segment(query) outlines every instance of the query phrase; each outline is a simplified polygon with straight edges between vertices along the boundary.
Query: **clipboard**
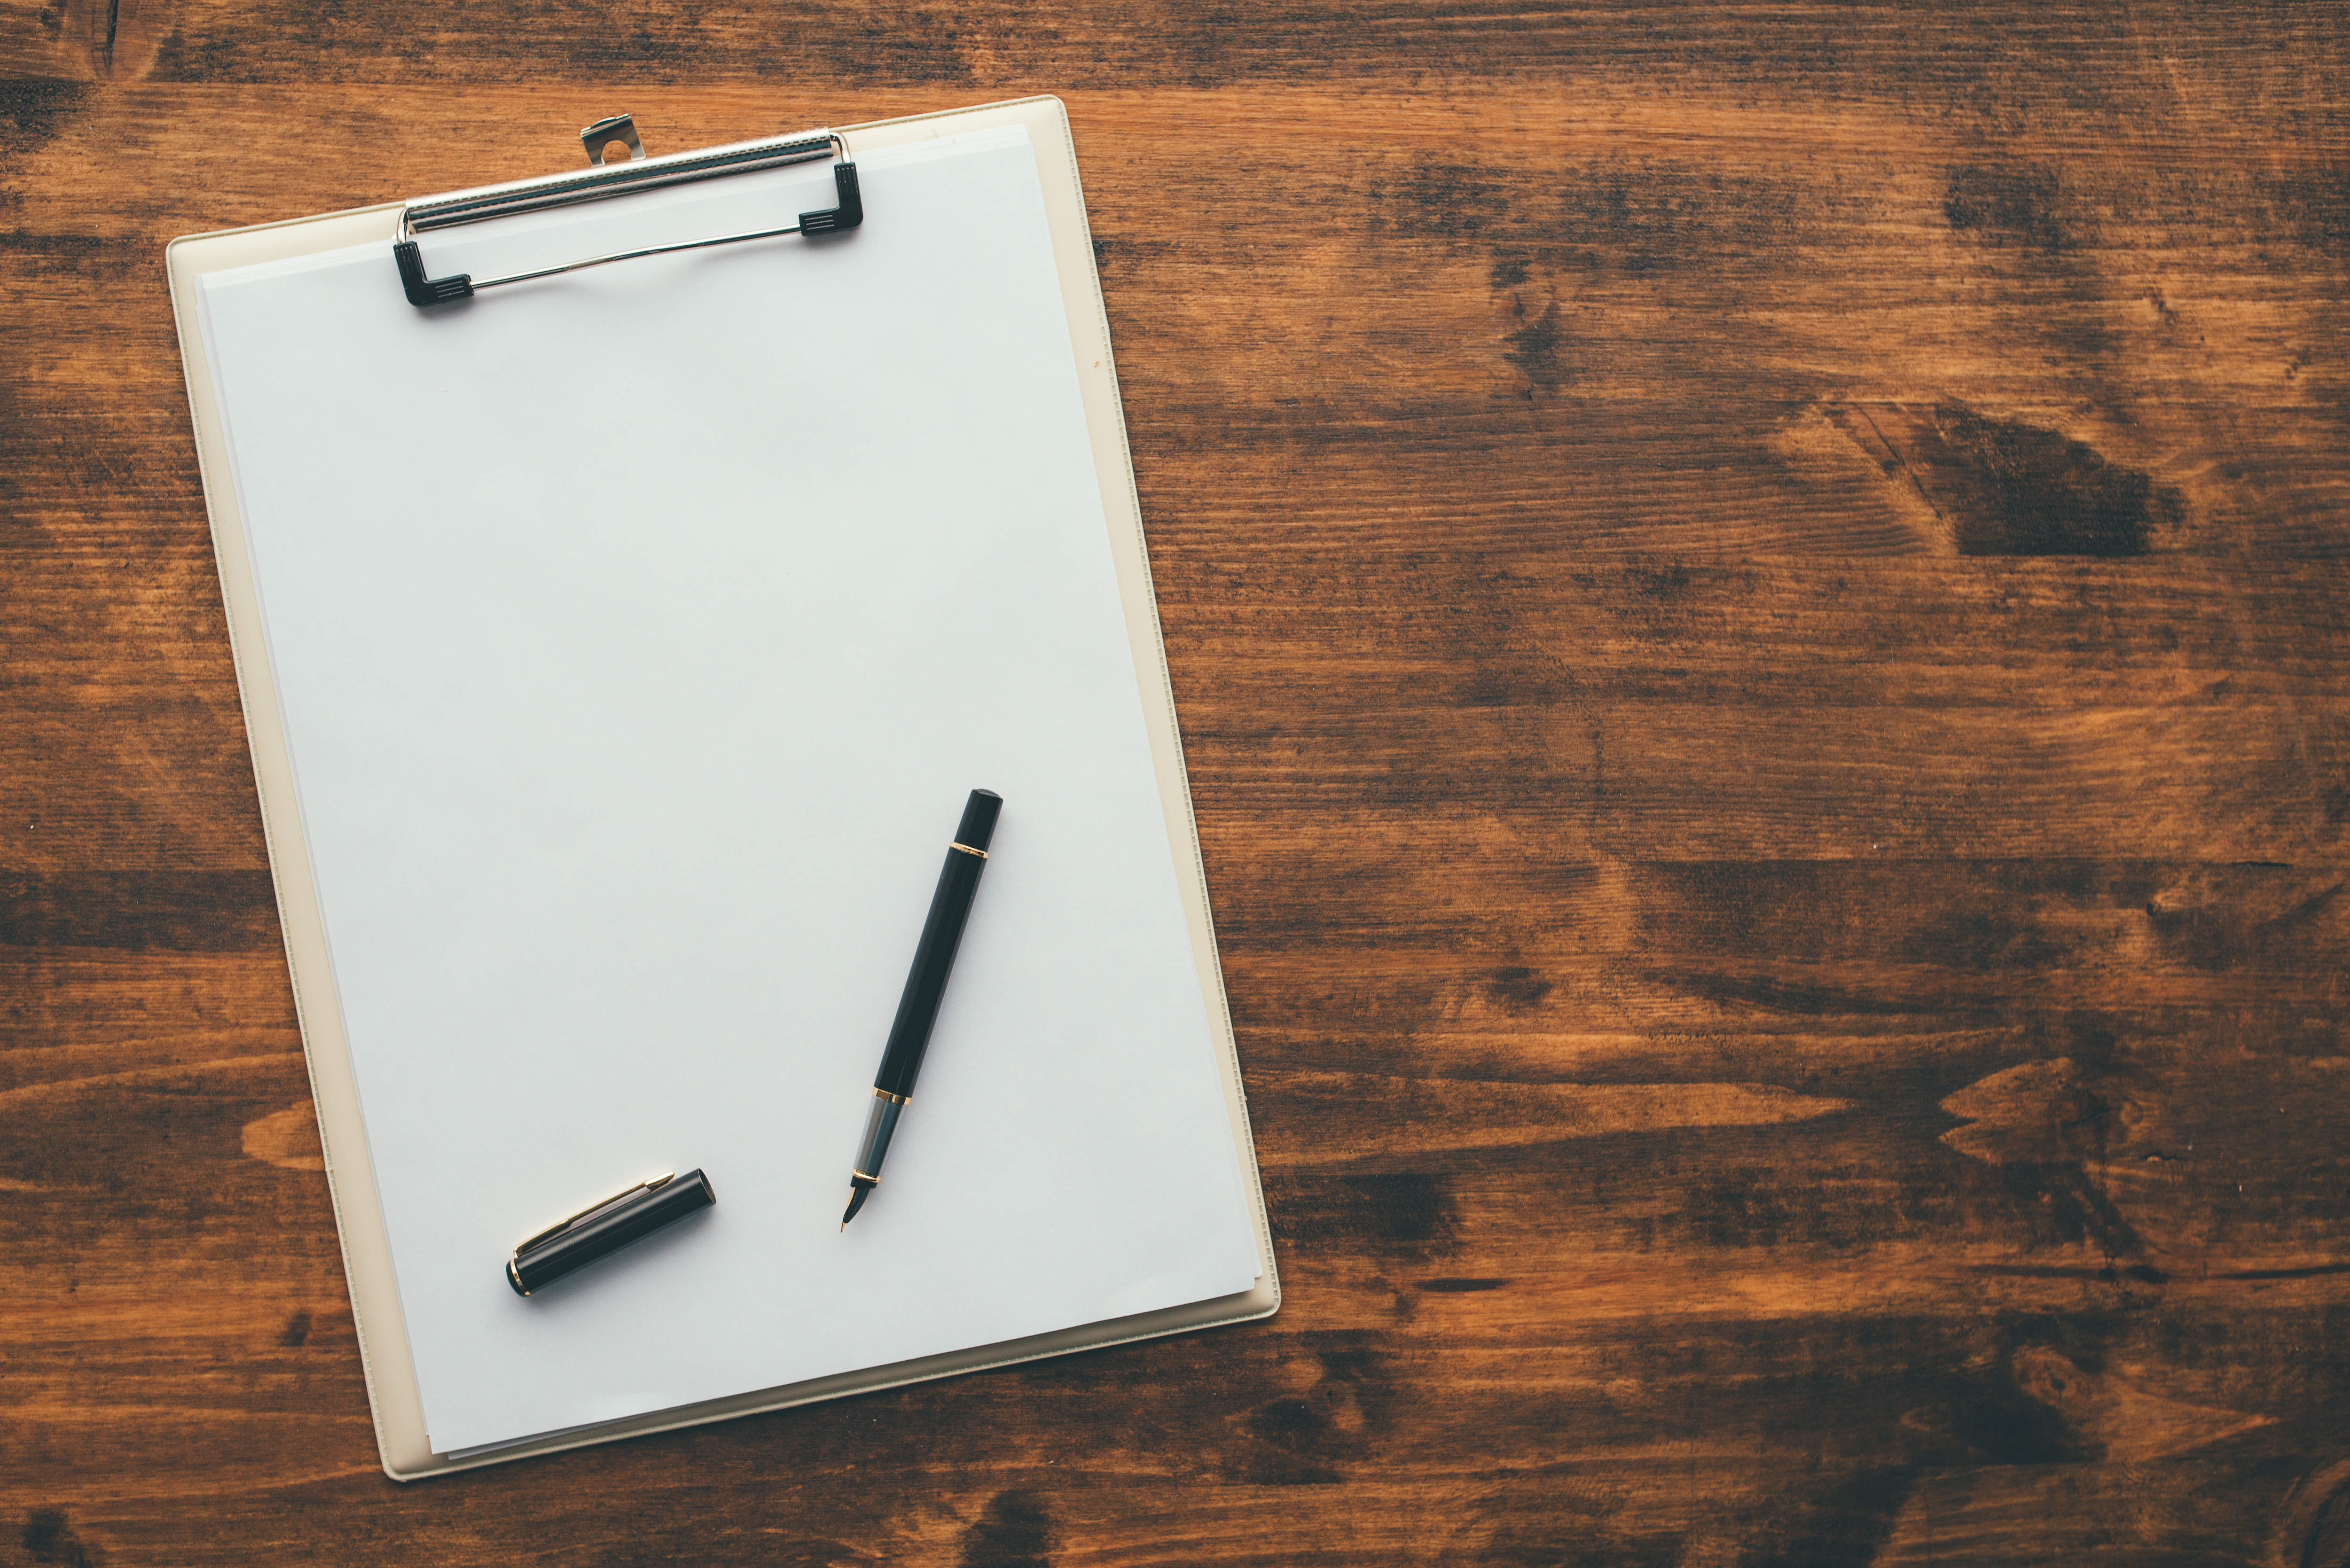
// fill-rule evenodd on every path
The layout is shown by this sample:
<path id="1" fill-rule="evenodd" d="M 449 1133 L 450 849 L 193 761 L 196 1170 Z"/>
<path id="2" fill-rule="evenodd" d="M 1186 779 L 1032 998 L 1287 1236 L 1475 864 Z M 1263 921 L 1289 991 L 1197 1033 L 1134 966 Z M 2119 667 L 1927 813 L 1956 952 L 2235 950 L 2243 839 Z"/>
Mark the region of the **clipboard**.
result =
<path id="1" fill-rule="evenodd" d="M 588 127 L 589 170 L 467 192 L 173 240 L 166 257 L 197 445 L 305 1048 L 382 1466 L 393 1480 L 405 1480 L 1057 1355 L 1266 1316 L 1279 1309 L 1281 1294 L 1215 943 L 1102 302 L 1066 114 L 1058 99 L 1040 97 L 660 158 L 603 161 L 606 142 L 640 150 L 624 117 Z M 775 1385 L 467 1451 L 436 1451 L 430 1435 L 337 981 L 278 687 L 264 636 L 264 608 L 234 477 L 230 435 L 212 378 L 199 293 L 207 275 L 367 244 L 398 249 L 382 275 L 420 310 L 515 279 L 434 277 L 430 237 L 441 228 L 817 160 L 831 161 L 837 203 L 766 232 L 691 236 L 675 250 L 853 228 L 866 214 L 853 159 L 883 150 L 1012 126 L 1024 130 L 1034 152 L 1125 632 L 1136 675 L 1167 845 L 1260 1272 L 1252 1289 L 984 1345 Z M 580 257 L 576 265 L 627 264 L 637 254 Z M 838 1135 L 846 1159 L 854 1107 L 843 1106 Z M 496 310 L 496 297 L 464 309 Z"/>

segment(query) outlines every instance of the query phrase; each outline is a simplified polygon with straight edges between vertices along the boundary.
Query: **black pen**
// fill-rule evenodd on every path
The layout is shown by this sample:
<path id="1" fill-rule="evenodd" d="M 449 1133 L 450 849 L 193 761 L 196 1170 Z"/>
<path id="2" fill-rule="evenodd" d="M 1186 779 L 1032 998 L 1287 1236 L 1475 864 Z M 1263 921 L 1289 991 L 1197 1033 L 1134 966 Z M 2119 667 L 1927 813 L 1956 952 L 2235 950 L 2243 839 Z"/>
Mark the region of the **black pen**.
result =
<path id="1" fill-rule="evenodd" d="M 995 793 L 979 788 L 971 792 L 945 860 L 875 1082 L 875 1101 L 852 1170 L 852 1192 L 840 1226 L 844 1231 L 876 1186 L 900 1114 L 910 1098 L 946 987 L 1003 803 Z"/>

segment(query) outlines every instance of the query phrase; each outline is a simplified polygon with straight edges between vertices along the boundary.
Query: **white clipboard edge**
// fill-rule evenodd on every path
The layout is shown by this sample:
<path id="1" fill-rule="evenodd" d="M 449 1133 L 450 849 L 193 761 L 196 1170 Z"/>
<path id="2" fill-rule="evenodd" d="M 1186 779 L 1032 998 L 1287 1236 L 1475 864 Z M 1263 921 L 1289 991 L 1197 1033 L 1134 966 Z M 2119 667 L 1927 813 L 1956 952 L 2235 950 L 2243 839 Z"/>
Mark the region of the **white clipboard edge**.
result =
<path id="1" fill-rule="evenodd" d="M 458 1459 L 431 1449 L 296 800 L 220 411 L 213 397 L 195 290 L 203 274 L 378 241 L 391 243 L 400 202 L 172 240 L 165 255 L 203 488 L 291 977 L 381 1464 L 390 1478 L 403 1481 L 1063 1354 L 1268 1316 L 1281 1306 L 1280 1286 L 1220 963 L 1099 281 L 1066 107 L 1056 97 L 1042 96 L 840 129 L 855 152 L 1012 125 L 1025 126 L 1035 152 L 1170 842 L 1223 1085 L 1238 1163 L 1254 1217 L 1262 1272 L 1252 1291 L 971 1349 L 790 1384 L 556 1434 Z"/>

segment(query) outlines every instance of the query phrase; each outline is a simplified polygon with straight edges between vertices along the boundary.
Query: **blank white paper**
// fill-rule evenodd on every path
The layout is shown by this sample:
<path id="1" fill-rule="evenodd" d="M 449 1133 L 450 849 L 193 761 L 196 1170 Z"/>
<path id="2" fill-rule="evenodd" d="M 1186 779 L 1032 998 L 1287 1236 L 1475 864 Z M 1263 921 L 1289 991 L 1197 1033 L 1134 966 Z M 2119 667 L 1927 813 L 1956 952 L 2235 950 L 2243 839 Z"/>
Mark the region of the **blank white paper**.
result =
<path id="1" fill-rule="evenodd" d="M 428 1429 L 436 1450 L 463 1449 L 1246 1291 L 1260 1267 L 1154 774 L 1032 151 L 1017 128 L 863 156 L 864 228 L 620 264 L 421 312 L 405 303 L 383 244 L 209 275 L 203 319 Z M 817 163 L 423 237 L 428 269 L 484 275 L 769 224 L 834 202 L 828 166 Z M 877 1196 L 845 1235 L 837 1228 L 881 1047 L 962 802 L 974 785 L 1004 796 L 1003 819 L 922 1075 Z M 500 1272 L 519 1239 L 650 1173 L 706 1168 L 718 1206 L 524 1301 Z"/>

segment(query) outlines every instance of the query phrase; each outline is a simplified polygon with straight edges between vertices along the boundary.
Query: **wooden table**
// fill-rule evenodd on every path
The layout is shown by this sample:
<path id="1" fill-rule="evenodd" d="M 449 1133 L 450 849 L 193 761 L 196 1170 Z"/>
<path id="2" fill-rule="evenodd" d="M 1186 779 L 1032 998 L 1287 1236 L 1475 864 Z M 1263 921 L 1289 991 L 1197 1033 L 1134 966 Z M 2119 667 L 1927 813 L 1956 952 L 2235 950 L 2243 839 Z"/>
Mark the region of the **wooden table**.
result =
<path id="1" fill-rule="evenodd" d="M 2340 1014 L 2350 920 L 2349 14 L 2339 5 L 1380 5 L 723 7 L 0 0 L 0 1563 L 1259 1563 L 2333 1565 L 2350 1558 L 2350 1057 Z M 312 1122 L 162 280 L 166 238 L 568 166 L 585 119 L 633 109 L 654 151 L 1045 91 L 1066 97 L 1078 139 L 1288 1305 L 1274 1320 L 401 1488 L 380 1475 Z"/>

